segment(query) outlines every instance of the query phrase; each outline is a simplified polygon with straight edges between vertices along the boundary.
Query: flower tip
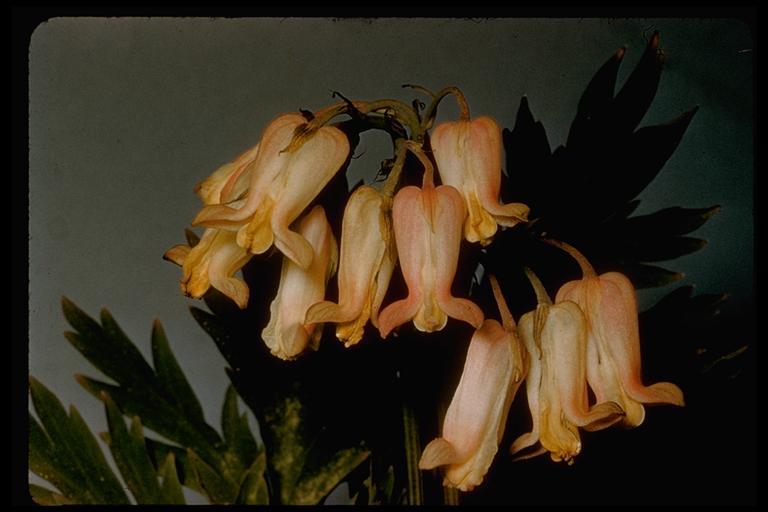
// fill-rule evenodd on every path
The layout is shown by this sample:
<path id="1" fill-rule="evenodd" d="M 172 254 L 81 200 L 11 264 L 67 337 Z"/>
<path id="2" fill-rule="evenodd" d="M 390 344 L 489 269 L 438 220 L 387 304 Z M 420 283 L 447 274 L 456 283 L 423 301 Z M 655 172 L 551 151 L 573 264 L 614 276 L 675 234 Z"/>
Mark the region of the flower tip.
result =
<path id="1" fill-rule="evenodd" d="M 423 470 L 433 469 L 439 466 L 449 464 L 456 462 L 457 454 L 455 449 L 452 444 L 443 438 L 436 438 L 429 443 L 425 448 L 419 462 L 419 468 Z"/>
<path id="2" fill-rule="evenodd" d="M 189 246 L 180 244 L 172 247 L 165 252 L 162 257 L 164 260 L 169 261 L 180 266 L 182 266 L 189 253 L 191 249 Z"/>

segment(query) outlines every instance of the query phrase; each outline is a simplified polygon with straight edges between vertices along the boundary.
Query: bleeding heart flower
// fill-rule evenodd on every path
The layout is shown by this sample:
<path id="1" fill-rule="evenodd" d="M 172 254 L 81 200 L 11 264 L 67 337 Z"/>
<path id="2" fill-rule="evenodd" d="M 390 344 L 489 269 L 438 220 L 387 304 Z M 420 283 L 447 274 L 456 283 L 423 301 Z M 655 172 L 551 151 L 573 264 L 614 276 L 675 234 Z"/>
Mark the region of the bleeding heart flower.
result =
<path id="1" fill-rule="evenodd" d="M 396 260 L 396 252 L 390 217 L 392 200 L 370 186 L 361 186 L 355 190 L 349 199 L 344 212 L 341 240 L 341 251 L 338 277 L 339 303 L 325 301 L 315 304 L 307 311 L 305 323 L 337 322 L 336 336 L 348 347 L 359 342 L 363 335 L 365 326 L 369 319 L 378 327 L 378 312 L 389 284 Z"/>
<path id="2" fill-rule="evenodd" d="M 193 224 L 237 231 L 237 244 L 255 254 L 263 253 L 274 244 L 285 255 L 302 268 L 308 268 L 312 258 L 312 248 L 306 239 L 288 227 L 307 207 L 344 163 L 350 151 L 348 139 L 342 131 L 332 126 L 324 126 L 312 133 L 301 133 L 308 123 L 301 114 L 286 114 L 278 117 L 266 128 L 259 145 L 245 171 L 250 179 L 247 195 L 242 206 L 213 205 L 203 208 L 194 219 Z M 301 144 L 295 144 L 294 135 L 301 137 Z"/>
<path id="3" fill-rule="evenodd" d="M 533 451 L 517 458 L 525 459 L 549 452 L 552 460 L 573 463 L 573 458 L 581 452 L 581 442 L 578 426 L 590 430 L 598 430 L 608 427 L 621 419 L 624 413 L 618 403 L 602 401 L 590 409 L 588 402 L 586 371 L 587 323 L 585 316 L 577 304 L 570 301 L 559 302 L 553 305 L 543 287 L 534 274 L 525 269 L 536 291 L 539 302 L 535 310 L 525 314 L 520 321 L 519 334 L 530 356 L 531 362 L 526 384 L 528 401 L 532 417 L 532 431 L 519 437 L 510 448 L 512 455 L 539 443 L 539 447 Z"/>
<path id="4" fill-rule="evenodd" d="M 598 402 L 610 400 L 619 403 L 626 413 L 623 424 L 628 427 L 639 426 L 645 419 L 645 410 L 642 404 L 663 404 L 684 405 L 683 393 L 678 386 L 668 382 L 660 382 L 646 387 L 642 381 L 640 344 L 637 307 L 634 287 L 626 276 L 617 272 L 609 272 L 598 276 L 589 269 L 583 279 L 566 283 L 558 290 L 557 301 L 570 300 L 579 305 L 586 315 L 589 328 L 587 350 L 587 378 Z"/>
<path id="5" fill-rule="evenodd" d="M 501 130 L 496 121 L 489 117 L 480 117 L 473 120 L 463 120 L 441 123 L 434 129 L 431 140 L 434 155 L 443 184 L 455 187 L 463 196 L 468 209 L 468 216 L 464 225 L 464 235 L 467 240 L 487 245 L 497 230 L 497 225 L 510 226 L 526 221 L 530 209 L 525 204 L 519 203 L 501 204 L 499 200 L 502 166 L 502 143 Z"/>
<path id="6" fill-rule="evenodd" d="M 164 254 L 164 258 L 181 266 L 183 274 L 180 282 L 181 290 L 185 295 L 195 298 L 201 298 L 212 286 L 234 301 L 242 310 L 247 306 L 249 295 L 248 285 L 233 275 L 251 259 L 252 255 L 236 244 L 235 233 L 209 228 L 205 232 L 196 246 L 182 245 L 173 246 Z M 245 190 L 239 179 L 255 152 L 255 148 L 246 152 L 233 162 L 222 166 L 207 179 L 198 185 L 195 190 L 206 205 L 219 204 L 225 201 L 232 201 Z M 238 204 L 237 200 L 231 204 Z"/>
<path id="7" fill-rule="evenodd" d="M 468 491 L 481 483 L 498 450 L 498 446 L 503 434 L 509 408 L 519 386 L 525 377 L 527 369 L 527 357 L 517 336 L 515 324 L 495 279 L 490 277 L 503 323 L 487 318 L 471 339 L 461 379 L 446 414 L 443 425 L 442 436 L 431 441 L 425 448 L 419 463 L 420 469 L 431 469 L 438 466 L 446 465 L 444 485 Z"/>
<path id="8" fill-rule="evenodd" d="M 398 254 L 403 275 L 408 288 L 408 296 L 387 306 L 379 314 L 379 330 L 383 339 L 396 327 L 412 319 L 417 329 L 424 332 L 440 331 L 446 324 L 449 316 L 469 323 L 477 329 L 481 326 L 484 316 L 479 307 L 469 300 L 455 297 L 450 292 L 457 266 L 462 235 L 462 226 L 466 213 L 463 200 L 455 188 L 443 185 L 435 188 L 432 179 L 432 173 L 430 168 L 425 174 L 422 188 L 408 186 L 398 190 L 393 203 L 393 223 Z"/>
<path id="9" fill-rule="evenodd" d="M 270 321 L 262 332 L 262 338 L 273 354 L 282 359 L 293 359 L 303 352 L 308 346 L 317 350 L 322 332 L 322 324 L 305 325 L 305 314 L 311 305 L 320 301 L 324 298 L 327 281 L 336 270 L 338 255 L 337 245 L 323 208 L 318 205 L 302 218 L 298 226 L 300 235 L 307 240 L 314 253 L 308 268 L 304 270 L 288 258 L 284 258 L 277 295 L 270 305 Z"/>
<path id="10" fill-rule="evenodd" d="M 213 205 L 226 204 L 241 198 L 247 191 L 251 173 L 253 168 L 252 164 L 256 158 L 259 148 L 258 144 L 237 157 L 234 161 L 222 165 L 207 178 L 196 185 L 195 190 L 205 205 Z"/>
<path id="11" fill-rule="evenodd" d="M 252 255 L 235 243 L 235 233 L 219 230 L 207 229 L 196 246 L 192 248 L 186 245 L 178 245 L 171 248 L 165 253 L 164 258 L 182 266 L 183 275 L 180 283 L 182 292 L 186 295 L 195 298 L 201 298 L 208 290 L 212 286 L 234 301 L 242 310 L 247 306 L 249 295 L 248 285 L 233 275 L 251 259 Z"/>

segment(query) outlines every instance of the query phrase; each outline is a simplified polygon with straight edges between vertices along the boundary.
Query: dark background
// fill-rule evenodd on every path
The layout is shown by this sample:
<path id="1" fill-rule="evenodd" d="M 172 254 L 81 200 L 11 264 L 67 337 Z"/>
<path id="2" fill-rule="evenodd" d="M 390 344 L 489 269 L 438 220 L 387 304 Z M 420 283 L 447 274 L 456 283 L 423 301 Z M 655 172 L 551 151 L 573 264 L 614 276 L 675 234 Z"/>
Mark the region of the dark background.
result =
<path id="1" fill-rule="evenodd" d="M 564 142 L 581 93 L 598 67 L 622 44 L 628 48 L 617 82 L 621 84 L 639 58 L 651 33 L 658 29 L 667 59 L 656 98 L 641 125 L 664 123 L 696 105 L 701 106 L 678 148 L 658 177 L 640 196 L 639 215 L 670 206 L 701 207 L 722 204 L 722 211 L 695 233 L 710 244 L 699 252 L 664 265 L 686 273 L 683 282 L 639 294 L 643 310 L 680 284 L 696 284 L 696 293 L 730 293 L 721 313 L 735 324 L 732 333 L 751 345 L 735 378 L 724 374 L 706 384 L 710 399 L 694 402 L 685 410 L 651 408 L 644 426 L 632 431 L 613 430 L 585 437 L 585 449 L 574 467 L 553 464 L 545 458 L 513 466 L 502 473 L 510 481 L 487 481 L 489 491 L 508 486 L 510 503 L 679 503 L 754 502 L 755 496 L 756 427 L 754 382 L 753 41 L 749 25 L 735 19 L 362 19 L 82 18 L 52 18 L 35 29 L 29 48 L 29 372 L 55 391 L 65 404 L 75 403 L 93 430 L 105 430 L 102 406 L 75 383 L 73 373 L 96 373 L 60 334 L 68 328 L 59 308 L 62 294 L 93 315 L 106 306 L 146 356 L 148 352 L 151 319 L 160 317 L 176 354 L 201 401 L 209 422 L 216 423 L 227 381 L 223 359 L 204 332 L 192 320 L 177 285 L 181 270 L 160 258 L 165 249 L 183 240 L 183 232 L 200 206 L 192 186 L 257 141 L 264 126 L 279 113 L 303 108 L 316 110 L 332 102 L 331 91 L 337 90 L 354 99 L 393 97 L 409 101 L 415 95 L 399 85 L 412 82 L 434 89 L 456 84 L 466 93 L 473 114 L 495 116 L 502 126 L 512 128 L 521 96 L 527 95 L 533 115 L 544 124 L 552 147 Z M 350 182 L 372 178 L 381 160 L 390 156 L 386 136 L 365 133 L 350 169 Z M 451 101 L 446 101 L 438 119 L 452 119 L 457 113 Z"/>

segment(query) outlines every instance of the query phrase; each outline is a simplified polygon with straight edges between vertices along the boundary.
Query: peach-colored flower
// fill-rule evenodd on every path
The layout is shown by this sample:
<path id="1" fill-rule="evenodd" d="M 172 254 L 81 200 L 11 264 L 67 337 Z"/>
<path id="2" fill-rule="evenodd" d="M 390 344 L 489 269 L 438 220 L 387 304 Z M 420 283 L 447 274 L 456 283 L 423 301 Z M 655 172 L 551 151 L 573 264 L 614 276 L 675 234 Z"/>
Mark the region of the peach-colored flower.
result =
<path id="1" fill-rule="evenodd" d="M 164 258 L 181 266 L 183 274 L 180 283 L 181 289 L 184 294 L 194 298 L 201 298 L 212 286 L 234 301 L 243 310 L 247 305 L 250 291 L 245 283 L 233 275 L 250 260 L 252 255 L 236 244 L 235 233 L 209 228 L 205 232 L 196 246 L 180 245 L 173 246 L 164 254 Z M 206 205 L 218 204 L 236 199 L 245 189 L 238 181 L 254 152 L 255 148 L 246 152 L 233 162 L 221 167 L 196 187 L 195 191 Z"/>
<path id="2" fill-rule="evenodd" d="M 576 303 L 567 300 L 552 305 L 538 279 L 529 272 L 529 276 L 537 291 L 539 302 L 535 310 L 523 315 L 519 324 L 519 334 L 530 356 L 531 362 L 526 384 L 528 402 L 532 417 L 532 432 L 521 435 L 512 445 L 510 451 L 515 454 L 526 448 L 539 444 L 538 448 L 518 458 L 525 459 L 549 452 L 552 460 L 573 463 L 573 458 L 581 452 L 581 440 L 578 428 L 582 427 L 588 430 L 598 430 L 607 427 L 620 420 L 624 413 L 618 403 L 602 401 L 590 408 L 588 402 L 586 371 L 587 321 L 583 313 Z"/>
<path id="3" fill-rule="evenodd" d="M 205 205 L 213 205 L 226 204 L 240 199 L 247 191 L 251 173 L 253 168 L 252 163 L 258 154 L 259 146 L 258 144 L 239 155 L 234 161 L 222 165 L 207 178 L 196 185 L 195 192 L 201 199 Z"/>
<path id="4" fill-rule="evenodd" d="M 339 297 L 338 304 L 328 301 L 317 303 L 307 311 L 306 323 L 337 322 L 336 336 L 348 346 L 358 343 L 363 335 L 365 326 L 369 319 L 377 327 L 379 309 L 386 293 L 396 260 L 396 251 L 390 217 L 392 200 L 370 186 L 361 186 L 350 196 L 344 213 L 341 240 L 341 251 L 338 277 Z"/>
<path id="5" fill-rule="evenodd" d="M 293 113 L 279 116 L 266 129 L 253 158 L 244 172 L 248 174 L 250 181 L 244 203 L 236 208 L 231 205 L 213 205 L 204 207 L 194 219 L 193 224 L 237 231 L 237 244 L 255 254 L 263 253 L 274 244 L 285 255 L 302 268 L 308 268 L 312 258 L 312 248 L 306 239 L 289 228 L 340 168 L 348 156 L 350 148 L 346 135 L 334 126 L 323 126 L 313 133 L 301 135 L 303 141 L 298 148 L 289 150 L 296 134 L 306 127 L 306 120 L 302 115 Z"/>
<path id="6" fill-rule="evenodd" d="M 208 290 L 212 286 L 234 301 L 242 310 L 247 306 L 249 295 L 248 285 L 233 275 L 251 259 L 252 255 L 235 243 L 235 233 L 213 229 L 207 229 L 196 246 L 192 248 L 186 245 L 176 245 L 165 253 L 164 258 L 182 266 L 183 275 L 180 283 L 182 292 L 186 295 L 195 298 L 201 298 Z"/>
<path id="7" fill-rule="evenodd" d="M 628 427 L 638 426 L 644 421 L 645 413 L 642 403 L 657 404 L 665 403 L 684 406 L 683 392 L 675 385 L 668 382 L 660 382 L 646 387 L 642 381 L 640 345 L 637 307 L 634 287 L 626 276 L 617 272 L 609 272 L 601 275 L 586 275 L 583 279 L 566 283 L 558 290 L 557 301 L 570 300 L 579 305 L 586 315 L 589 328 L 587 351 L 587 378 L 598 402 L 607 401 L 617 402 L 626 412 L 623 424 Z"/>
<path id="8" fill-rule="evenodd" d="M 471 339 L 461 379 L 446 414 L 443 425 L 442 436 L 431 441 L 425 448 L 419 463 L 420 469 L 431 469 L 438 466 L 446 465 L 444 485 L 468 491 L 481 484 L 498 450 L 498 446 L 503 434 L 509 407 L 527 371 L 527 357 L 517 336 L 515 324 L 497 284 L 493 278 L 494 291 L 503 323 L 487 318 Z"/>
<path id="9" fill-rule="evenodd" d="M 434 155 L 443 184 L 455 187 L 463 196 L 468 209 L 468 216 L 464 225 L 464 235 L 467 240 L 487 245 L 497 230 L 497 225 L 510 226 L 526 221 L 530 209 L 525 204 L 519 203 L 501 204 L 499 200 L 502 166 L 502 146 L 501 129 L 494 119 L 487 117 L 480 117 L 473 120 L 461 120 L 441 123 L 434 129 L 431 140 Z"/>
<path id="10" fill-rule="evenodd" d="M 440 331 L 445 325 L 449 316 L 469 323 L 476 328 L 480 327 L 484 318 L 482 311 L 470 300 L 454 297 L 450 291 L 457 266 L 462 234 L 462 226 L 466 213 L 464 203 L 459 193 L 455 188 L 445 185 L 434 187 L 431 171 L 426 172 L 423 187 L 407 186 L 398 191 L 393 201 L 393 223 L 398 254 L 403 275 L 408 288 L 408 296 L 387 306 L 379 314 L 379 329 L 383 339 L 396 327 L 412 319 L 418 330 L 425 332 Z"/>
<path id="11" fill-rule="evenodd" d="M 338 255 L 337 245 L 324 211 L 322 207 L 318 205 L 302 218 L 298 226 L 300 235 L 307 240 L 314 253 L 308 268 L 303 269 L 290 259 L 284 258 L 279 287 L 275 298 L 270 305 L 270 321 L 262 332 L 262 338 L 273 354 L 283 359 L 293 359 L 309 347 L 317 350 L 322 332 L 322 324 L 305 325 L 304 319 L 307 309 L 324 298 L 327 281 L 336 270 Z"/>

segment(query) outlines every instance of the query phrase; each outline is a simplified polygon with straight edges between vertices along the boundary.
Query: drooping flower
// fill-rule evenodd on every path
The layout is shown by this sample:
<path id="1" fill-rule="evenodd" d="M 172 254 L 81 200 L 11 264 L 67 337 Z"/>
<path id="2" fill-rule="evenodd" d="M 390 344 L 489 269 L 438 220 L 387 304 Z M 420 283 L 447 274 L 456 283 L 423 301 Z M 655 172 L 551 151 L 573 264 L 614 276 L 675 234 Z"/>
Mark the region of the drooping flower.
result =
<path id="1" fill-rule="evenodd" d="M 463 196 L 469 212 L 464 225 L 464 236 L 470 242 L 479 242 L 486 246 L 497 230 L 497 225 L 510 226 L 526 221 L 530 209 L 525 204 L 519 203 L 501 204 L 499 200 L 502 166 L 502 144 L 501 129 L 494 119 L 487 117 L 480 117 L 473 120 L 461 120 L 441 123 L 433 131 L 431 141 L 435 159 L 443 184 L 455 187 Z"/>
<path id="2" fill-rule="evenodd" d="M 378 327 L 378 314 L 396 262 L 396 251 L 390 217 L 392 200 L 370 186 L 361 186 L 352 193 L 345 208 L 342 227 L 340 260 L 338 276 L 339 298 L 338 304 L 328 301 L 317 303 L 309 309 L 305 320 L 307 324 L 327 322 L 337 323 L 336 336 L 348 346 L 358 343 L 363 336 L 365 324 L 370 320 Z"/>
<path id="3" fill-rule="evenodd" d="M 191 248 L 186 245 L 177 245 L 168 250 L 163 257 L 181 266 L 183 274 L 180 283 L 182 292 L 186 295 L 195 298 L 201 298 L 211 286 L 218 290 L 231 299 L 243 310 L 247 305 L 249 296 L 248 285 L 233 275 L 251 259 L 252 255 L 235 243 L 235 233 L 214 229 L 207 229 L 196 246 Z"/>
<path id="4" fill-rule="evenodd" d="M 635 289 L 627 277 L 617 271 L 597 275 L 584 257 L 574 248 L 561 242 L 556 244 L 571 254 L 581 264 L 584 274 L 583 278 L 563 285 L 557 293 L 557 302 L 569 300 L 579 305 L 586 315 L 589 328 L 587 350 L 587 379 L 598 401 L 615 401 L 627 412 L 622 424 L 627 427 L 639 426 L 645 419 L 645 410 L 642 404 L 661 404 L 684 405 L 683 393 L 677 385 L 667 382 L 661 382 L 646 386 L 642 382 L 641 360 L 637 305 Z"/>
<path id="5" fill-rule="evenodd" d="M 195 192 L 201 199 L 205 205 L 217 205 L 230 203 L 241 198 L 246 193 L 254 161 L 258 153 L 259 147 L 258 144 L 239 155 L 236 159 L 221 166 L 207 178 L 196 185 Z"/>
<path id="6" fill-rule="evenodd" d="M 526 271 L 537 293 L 538 303 L 536 309 L 523 315 L 519 324 L 519 333 L 531 359 L 530 369 L 526 381 L 527 396 L 532 418 L 532 432 L 521 435 L 512 445 L 510 450 L 513 455 L 538 443 L 537 449 L 517 458 L 525 459 L 549 452 L 552 460 L 573 463 L 573 458 L 581 452 L 581 438 L 578 429 L 597 430 L 608 427 L 621 419 L 624 413 L 616 402 L 602 401 L 590 408 L 588 402 L 586 371 L 587 321 L 579 306 L 570 300 L 552 304 L 543 287 L 532 272 Z"/>
<path id="7" fill-rule="evenodd" d="M 255 254 L 263 253 L 274 244 L 282 253 L 302 268 L 308 268 L 312 258 L 312 248 L 306 239 L 289 228 L 291 224 L 313 200 L 343 164 L 349 154 L 350 148 L 346 135 L 334 126 L 323 126 L 313 133 L 301 135 L 305 138 L 298 148 L 289 150 L 296 134 L 306 127 L 306 120 L 302 115 L 293 113 L 279 116 L 266 128 L 252 162 L 248 163 L 246 171 L 250 179 L 245 201 L 238 207 L 227 205 L 213 205 L 204 207 L 194 219 L 193 224 L 237 231 L 237 244 Z"/>
<path id="8" fill-rule="evenodd" d="M 493 319 L 485 319 L 481 327 L 474 334 L 470 342 L 461 379 L 446 414 L 443 425 L 442 436 L 433 440 L 425 447 L 419 463 L 420 469 L 429 469 L 446 464 L 444 485 L 468 491 L 481 484 L 498 450 L 498 446 L 503 434 L 509 408 L 527 370 L 527 357 L 517 336 L 515 323 L 507 307 L 496 281 L 492 276 L 493 289 L 502 318 L 502 324 Z"/>
<path id="9" fill-rule="evenodd" d="M 182 278 L 180 282 L 182 293 L 193 298 L 201 298 L 212 286 L 234 301 L 243 310 L 248 304 L 249 290 L 245 282 L 233 276 L 253 257 L 250 253 L 236 243 L 235 233 L 217 229 L 209 228 L 204 233 L 196 246 L 182 245 L 173 246 L 164 254 L 164 258 L 182 266 Z M 231 204 L 238 204 L 237 197 L 244 192 L 243 181 L 238 179 L 243 173 L 255 152 L 255 148 L 246 152 L 231 163 L 226 164 L 197 186 L 195 190 L 205 205 L 219 204 L 226 201 L 235 201 Z"/>
<path id="10" fill-rule="evenodd" d="M 417 329 L 424 332 L 440 331 L 446 324 L 449 316 L 469 323 L 477 329 L 481 326 L 484 316 L 479 307 L 470 300 L 454 297 L 451 292 L 451 286 L 456 272 L 462 235 L 462 227 L 466 212 L 463 200 L 455 188 L 444 185 L 434 187 L 431 168 L 425 174 L 422 188 L 407 186 L 398 191 L 393 200 L 393 225 L 401 269 L 408 288 L 408 296 L 385 307 L 379 315 L 379 330 L 383 339 L 396 327 L 412 319 Z"/>
<path id="11" fill-rule="evenodd" d="M 305 325 L 305 315 L 311 305 L 320 301 L 324 298 L 327 281 L 336 270 L 338 255 L 337 245 L 324 211 L 322 207 L 318 205 L 302 218 L 298 227 L 300 235 L 306 239 L 312 248 L 314 255 L 308 268 L 303 269 L 286 257 L 283 262 L 278 290 L 275 298 L 270 305 L 270 321 L 262 332 L 262 338 L 273 354 L 283 359 L 293 359 L 304 351 L 308 346 L 317 350 L 322 332 L 322 324 Z"/>

